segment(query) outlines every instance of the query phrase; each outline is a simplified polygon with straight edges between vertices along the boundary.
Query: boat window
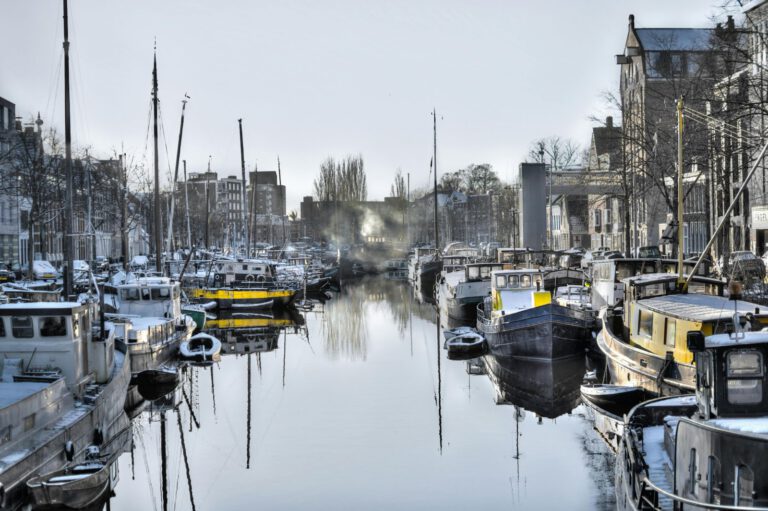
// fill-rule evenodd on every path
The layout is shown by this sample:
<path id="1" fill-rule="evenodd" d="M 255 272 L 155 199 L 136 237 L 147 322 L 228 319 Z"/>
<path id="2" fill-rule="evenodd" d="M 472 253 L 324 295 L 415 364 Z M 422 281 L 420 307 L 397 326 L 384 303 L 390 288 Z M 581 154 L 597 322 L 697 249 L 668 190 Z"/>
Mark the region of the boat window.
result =
<path id="1" fill-rule="evenodd" d="M 246 271 L 248 270 L 248 266 L 249 265 L 245 264 L 243 265 L 242 266 L 242 270 Z"/>
<path id="2" fill-rule="evenodd" d="M 762 376 L 762 356 L 760 352 L 756 351 L 731 351 L 727 357 L 727 377 L 752 376 Z"/>
<path id="3" fill-rule="evenodd" d="M 125 301 L 140 300 L 139 293 L 137 288 L 126 288 L 120 290 L 120 299 Z"/>
<path id="4" fill-rule="evenodd" d="M 505 287 L 506 287 L 506 276 L 502 275 L 497 275 L 495 278 L 495 286 L 497 289 L 501 289 Z"/>
<path id="5" fill-rule="evenodd" d="M 34 336 L 33 323 L 31 316 L 15 316 L 11 318 L 12 335 L 16 338 L 31 338 Z"/>
<path id="6" fill-rule="evenodd" d="M 516 275 L 510 275 L 508 279 L 508 284 L 509 288 L 519 288 L 519 277 Z"/>
<path id="7" fill-rule="evenodd" d="M 653 327 L 653 314 L 649 311 L 643 310 L 639 310 L 638 334 L 647 337 L 652 337 Z"/>
<path id="8" fill-rule="evenodd" d="M 756 404 L 762 402 L 762 379 L 728 379 L 727 384 L 728 403 L 732 404 Z"/>
<path id="9" fill-rule="evenodd" d="M 151 288 L 151 295 L 152 299 L 156 300 L 167 299 L 170 297 L 170 287 L 162 287 L 158 288 Z"/>
<path id="10" fill-rule="evenodd" d="M 740 465 L 736 467 L 735 481 L 737 486 L 734 490 L 734 494 L 736 497 L 735 505 L 740 506 L 752 506 L 754 499 L 754 473 L 747 465 Z"/>
<path id="11" fill-rule="evenodd" d="M 666 327 L 665 342 L 666 346 L 671 347 L 675 347 L 676 331 L 676 319 L 666 318 Z"/>
<path id="12" fill-rule="evenodd" d="M 64 336 L 67 334 L 66 323 L 66 318 L 63 316 L 54 316 L 50 317 L 44 317 L 40 318 L 40 335 L 44 337 Z"/>
<path id="13" fill-rule="evenodd" d="M 468 267 L 467 271 L 468 273 L 468 278 L 471 279 L 478 279 L 480 276 L 480 268 L 478 267 Z"/>
<path id="14" fill-rule="evenodd" d="M 720 482 L 721 478 L 720 471 L 720 463 L 717 457 L 710 455 L 708 458 L 707 485 L 707 503 L 720 503 Z"/>
<path id="15" fill-rule="evenodd" d="M 1 317 L 0 319 L 0 337 L 5 337 L 5 332 L 4 321 Z"/>
<path id="16" fill-rule="evenodd" d="M 692 496 L 696 496 L 697 492 L 697 481 L 696 477 L 697 471 L 697 453 L 695 448 L 691 448 L 690 452 L 689 469 L 689 475 L 688 473 L 689 481 L 689 491 Z"/>
<path id="17" fill-rule="evenodd" d="M 523 288 L 527 288 L 531 287 L 531 275 L 521 275 L 520 278 L 520 287 Z"/>

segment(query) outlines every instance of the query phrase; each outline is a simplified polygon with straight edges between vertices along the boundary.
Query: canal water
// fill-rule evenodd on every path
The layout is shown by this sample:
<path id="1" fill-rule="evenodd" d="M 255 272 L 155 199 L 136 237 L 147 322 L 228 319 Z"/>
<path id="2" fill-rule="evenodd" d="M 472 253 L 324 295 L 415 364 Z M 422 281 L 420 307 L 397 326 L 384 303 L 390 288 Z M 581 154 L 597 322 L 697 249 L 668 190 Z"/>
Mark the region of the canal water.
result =
<path id="1" fill-rule="evenodd" d="M 466 362 L 447 360 L 434 306 L 415 300 L 407 283 L 371 278 L 348 284 L 325 303 L 293 317 L 243 316 L 213 322 L 212 329 L 225 342 L 223 359 L 215 366 L 191 368 L 177 392 L 146 407 L 133 421 L 133 448 L 119 458 L 119 477 L 111 510 L 162 509 L 232 510 L 247 509 L 293 510 L 312 509 L 590 509 L 614 509 L 612 455 L 594 432 L 579 399 L 578 387 L 587 365 L 583 360 L 534 364 L 486 358 L 487 374 L 480 374 Z"/>

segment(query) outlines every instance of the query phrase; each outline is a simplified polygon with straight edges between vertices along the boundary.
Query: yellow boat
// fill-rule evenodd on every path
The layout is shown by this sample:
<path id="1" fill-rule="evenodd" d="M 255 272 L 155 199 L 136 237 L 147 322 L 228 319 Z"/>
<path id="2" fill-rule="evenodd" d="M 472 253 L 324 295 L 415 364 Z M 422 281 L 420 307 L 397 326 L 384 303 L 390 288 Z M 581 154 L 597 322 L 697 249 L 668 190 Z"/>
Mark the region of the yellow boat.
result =
<path id="1" fill-rule="evenodd" d="M 242 308 L 267 308 L 288 306 L 295 298 L 297 291 L 292 289 L 238 288 L 193 288 L 188 293 L 189 298 L 196 301 L 205 302 L 216 301 L 218 309 Z"/>

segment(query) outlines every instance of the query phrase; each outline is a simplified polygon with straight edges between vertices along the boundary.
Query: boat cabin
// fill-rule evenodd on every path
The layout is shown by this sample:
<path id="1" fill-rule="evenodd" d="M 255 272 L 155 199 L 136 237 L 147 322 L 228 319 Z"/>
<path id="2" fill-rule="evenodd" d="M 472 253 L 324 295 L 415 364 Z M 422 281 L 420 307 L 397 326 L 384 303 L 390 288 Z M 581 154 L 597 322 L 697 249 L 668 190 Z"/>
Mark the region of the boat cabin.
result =
<path id="1" fill-rule="evenodd" d="M 500 263 L 473 263 L 469 264 L 466 264 L 464 268 L 465 274 L 465 281 L 468 282 L 485 281 L 490 280 L 493 272 L 503 270 L 504 265 Z"/>
<path id="2" fill-rule="evenodd" d="M 447 255 L 442 257 L 443 263 L 442 270 L 444 274 L 453 272 L 458 271 L 463 271 L 465 266 L 471 260 L 467 256 L 461 255 Z"/>
<path id="3" fill-rule="evenodd" d="M 507 270 L 493 271 L 491 281 L 491 297 L 492 315 L 502 315 L 551 303 L 551 294 L 543 289 L 543 273 L 538 269 L 530 269 Z"/>
<path id="4" fill-rule="evenodd" d="M 225 287 L 240 286 L 247 286 L 255 284 L 262 284 L 266 282 L 273 282 L 275 275 L 274 266 L 268 261 L 230 260 L 232 261 L 217 261 L 214 266 L 212 273 L 213 282 L 215 286 Z"/>
<path id="5" fill-rule="evenodd" d="M 134 315 L 142 317 L 157 317 L 176 318 L 181 315 L 180 284 L 172 281 L 166 277 L 142 277 L 128 283 L 116 286 L 118 298 L 117 305 L 117 312 L 122 315 Z"/>
<path id="6" fill-rule="evenodd" d="M 678 274 L 677 261 L 665 259 L 645 259 L 632 258 L 624 259 L 593 260 L 591 264 L 591 301 L 596 311 L 605 306 L 613 307 L 624 300 L 624 285 L 623 280 L 631 277 L 661 273 L 668 274 Z M 683 261 L 684 272 L 690 273 L 696 262 Z M 704 277 L 708 274 L 705 266 L 701 265 L 697 271 L 697 277 Z"/>
<path id="7" fill-rule="evenodd" d="M 52 303 L 21 303 L 0 305 L 0 379 L 6 381 L 52 381 L 63 376 L 67 386 L 78 396 L 87 384 L 95 382 L 102 383 L 109 380 L 114 361 L 113 337 L 106 336 L 93 342 L 91 305 L 74 302 Z"/>
<path id="8" fill-rule="evenodd" d="M 686 334 L 690 331 L 701 331 L 705 336 L 734 331 L 733 318 L 736 312 L 744 324 L 749 323 L 752 330 L 759 330 L 768 325 L 768 308 L 740 300 L 730 300 L 723 296 L 723 283 L 717 280 L 695 278 L 691 283 L 690 290 L 699 292 L 681 293 L 677 291 L 676 276 L 671 274 L 658 274 L 630 278 L 623 280 L 627 290 L 627 300 L 624 305 L 623 325 L 626 337 L 634 345 L 662 357 L 671 352 L 676 362 L 691 363 L 694 355 L 687 348 Z"/>

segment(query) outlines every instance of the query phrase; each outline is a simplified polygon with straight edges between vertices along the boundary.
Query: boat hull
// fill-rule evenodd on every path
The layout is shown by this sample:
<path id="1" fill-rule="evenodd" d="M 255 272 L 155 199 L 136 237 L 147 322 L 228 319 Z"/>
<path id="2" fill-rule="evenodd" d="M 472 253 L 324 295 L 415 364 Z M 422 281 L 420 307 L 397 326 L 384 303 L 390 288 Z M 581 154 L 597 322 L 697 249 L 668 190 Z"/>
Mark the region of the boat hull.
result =
<path id="1" fill-rule="evenodd" d="M 695 383 L 696 371 L 694 365 L 681 363 L 668 359 L 631 345 L 614 334 L 611 330 L 609 323 L 610 319 L 604 314 L 601 320 L 602 328 L 598 335 L 596 340 L 598 347 L 605 357 L 607 367 L 611 377 L 611 382 L 618 385 L 641 387 L 653 396 L 665 396 L 691 393 L 695 391 Z"/>
<path id="2" fill-rule="evenodd" d="M 34 485 L 28 485 L 28 491 L 35 508 L 52 508 L 59 509 L 63 507 L 71 509 L 81 509 L 99 502 L 110 489 L 110 482 L 109 465 L 104 465 L 101 469 L 85 478 L 64 484 L 60 484 L 44 482 Z M 63 470 L 61 475 L 65 475 Z"/>
<path id="3" fill-rule="evenodd" d="M 478 310 L 477 329 L 484 333 L 492 353 L 496 356 L 543 359 L 560 359 L 584 354 L 590 332 L 591 319 L 587 313 L 550 303 L 498 317 L 488 319 Z"/>
<path id="4" fill-rule="evenodd" d="M 189 294 L 190 298 L 196 300 L 206 302 L 215 301 L 219 309 L 230 309 L 240 307 L 256 307 L 267 304 L 271 302 L 272 307 L 287 307 L 293 302 L 296 297 L 297 292 L 292 289 L 259 289 L 237 288 L 197 288 L 191 290 Z"/>

